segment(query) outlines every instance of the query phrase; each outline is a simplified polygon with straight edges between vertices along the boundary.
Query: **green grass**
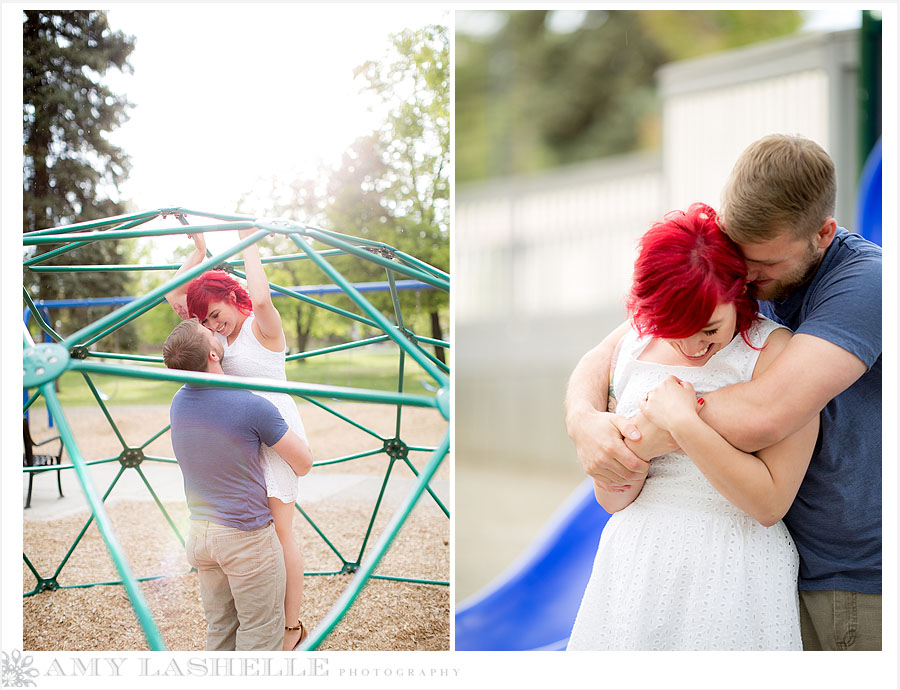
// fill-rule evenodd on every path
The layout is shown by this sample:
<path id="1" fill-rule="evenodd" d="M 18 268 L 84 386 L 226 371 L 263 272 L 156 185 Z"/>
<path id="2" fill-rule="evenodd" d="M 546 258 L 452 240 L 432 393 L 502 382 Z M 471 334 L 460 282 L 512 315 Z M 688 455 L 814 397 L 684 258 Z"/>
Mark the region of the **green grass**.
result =
<path id="1" fill-rule="evenodd" d="M 399 356 L 395 353 L 354 352 L 329 354 L 288 363 L 286 367 L 287 378 L 291 381 L 396 392 L 399 373 Z M 175 383 L 99 375 L 91 375 L 95 387 L 110 399 L 103 401 L 109 405 L 168 405 L 181 384 Z M 66 372 L 60 378 L 59 400 L 65 406 L 81 406 L 98 404 L 80 372 Z M 405 357 L 404 392 L 418 394 L 431 394 L 420 382 L 424 381 L 433 388 L 436 383 L 409 357 Z M 44 407 L 44 402 L 41 396 L 31 407 Z M 137 366 L 155 366 L 139 362 Z"/>

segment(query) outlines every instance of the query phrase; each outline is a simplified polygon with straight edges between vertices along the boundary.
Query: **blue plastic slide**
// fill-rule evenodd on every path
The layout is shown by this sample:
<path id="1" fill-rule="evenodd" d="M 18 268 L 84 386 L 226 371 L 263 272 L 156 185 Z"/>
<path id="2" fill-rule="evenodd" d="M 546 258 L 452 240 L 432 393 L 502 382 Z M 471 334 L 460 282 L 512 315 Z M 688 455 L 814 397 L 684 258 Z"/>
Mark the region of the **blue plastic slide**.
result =
<path id="1" fill-rule="evenodd" d="M 587 478 L 560 508 L 529 549 L 506 571 L 483 590 L 459 605 L 455 619 L 455 649 L 459 651 L 560 650 L 566 646 L 582 596 L 590 575 L 601 532 L 610 516 L 595 500 L 592 481 Z"/>
<path id="2" fill-rule="evenodd" d="M 881 246 L 882 242 L 882 143 L 880 138 L 873 148 L 868 157 L 861 173 L 857 197 L 857 205 L 855 223 L 855 230 L 865 238 Z"/>

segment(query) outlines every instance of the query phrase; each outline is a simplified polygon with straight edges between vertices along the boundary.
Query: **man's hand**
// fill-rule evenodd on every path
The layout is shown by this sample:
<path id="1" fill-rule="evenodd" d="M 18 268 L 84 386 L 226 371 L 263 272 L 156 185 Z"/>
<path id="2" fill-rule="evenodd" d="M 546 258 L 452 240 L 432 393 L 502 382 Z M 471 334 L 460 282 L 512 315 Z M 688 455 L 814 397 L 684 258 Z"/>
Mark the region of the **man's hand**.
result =
<path id="1" fill-rule="evenodd" d="M 286 461 L 297 476 L 304 476 L 311 470 L 313 463 L 311 451 L 307 442 L 299 437 L 294 431 L 289 429 L 279 441 L 271 447 L 277 453 Z"/>
<path id="2" fill-rule="evenodd" d="M 640 457 L 647 460 L 680 450 L 678 444 L 669 432 L 653 423 L 642 411 L 630 419 L 640 432 L 641 437 L 639 441 L 626 440 L 627 446 Z"/>
<path id="3" fill-rule="evenodd" d="M 606 412 L 594 412 L 581 415 L 578 419 L 569 425 L 569 434 L 575 444 L 578 458 L 585 472 L 591 476 L 597 486 L 609 491 L 622 491 L 629 487 L 632 482 L 644 479 L 649 471 L 649 463 L 641 458 L 626 446 L 624 437 L 634 440 L 640 439 L 640 433 L 632 422 L 623 416 Z"/>

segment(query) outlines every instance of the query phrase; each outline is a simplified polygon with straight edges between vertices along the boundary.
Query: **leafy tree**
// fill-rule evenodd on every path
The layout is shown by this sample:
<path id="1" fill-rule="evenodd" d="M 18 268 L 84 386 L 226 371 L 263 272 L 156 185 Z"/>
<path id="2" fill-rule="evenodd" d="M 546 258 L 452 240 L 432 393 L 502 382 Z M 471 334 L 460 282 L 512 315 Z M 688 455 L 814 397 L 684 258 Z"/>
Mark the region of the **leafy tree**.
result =
<path id="1" fill-rule="evenodd" d="M 659 146 L 659 106 L 655 85 L 655 72 L 665 63 L 715 52 L 792 33 L 802 25 L 800 11 L 706 10 L 585 11 L 577 27 L 556 28 L 554 10 L 490 11 L 499 28 L 483 37 L 456 32 L 456 175 L 459 182 L 519 173 Z"/>
<path id="2" fill-rule="evenodd" d="M 108 69 L 131 70 L 127 60 L 134 47 L 134 39 L 110 28 L 103 11 L 25 10 L 23 17 L 23 74 L 24 180 L 23 232 L 124 213 L 124 206 L 110 195 L 127 176 L 129 165 L 128 155 L 108 141 L 107 134 L 125 122 L 130 103 L 100 82 Z M 27 272 L 24 280 L 34 293 L 45 299 L 128 294 L 130 281 L 124 273 L 66 273 L 36 274 Z M 123 264 L 129 250 L 127 244 L 99 240 L 47 261 L 45 265 L 100 264 Z M 74 330 L 88 321 L 84 310 L 61 316 L 60 326 Z M 134 345 L 134 329 L 116 331 L 119 346 Z M 43 253 L 57 247 L 40 245 L 34 253 Z"/>
<path id="3" fill-rule="evenodd" d="M 366 80 L 368 90 L 376 95 L 388 109 L 388 116 L 377 135 L 387 173 L 382 179 L 386 186 L 382 193 L 385 207 L 390 211 L 394 224 L 393 246 L 439 268 L 449 271 L 449 213 L 450 133 L 449 42 L 447 27 L 432 25 L 419 30 L 406 30 L 392 37 L 392 54 L 384 61 L 367 61 L 355 71 Z M 426 291 L 419 296 L 419 307 L 430 314 L 432 336 L 441 340 L 440 310 L 447 306 L 447 295 L 438 291 Z M 438 347 L 435 354 L 443 359 L 443 351 Z"/>

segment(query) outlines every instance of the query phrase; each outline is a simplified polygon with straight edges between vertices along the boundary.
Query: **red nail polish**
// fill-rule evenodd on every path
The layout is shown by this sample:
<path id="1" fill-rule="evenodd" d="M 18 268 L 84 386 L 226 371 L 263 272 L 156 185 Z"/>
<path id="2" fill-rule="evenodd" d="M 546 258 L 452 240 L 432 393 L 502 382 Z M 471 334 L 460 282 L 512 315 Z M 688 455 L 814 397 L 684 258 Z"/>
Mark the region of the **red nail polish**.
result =
<path id="1" fill-rule="evenodd" d="M 703 405 L 705 402 L 705 401 L 701 396 L 697 401 L 699 405 Z"/>

